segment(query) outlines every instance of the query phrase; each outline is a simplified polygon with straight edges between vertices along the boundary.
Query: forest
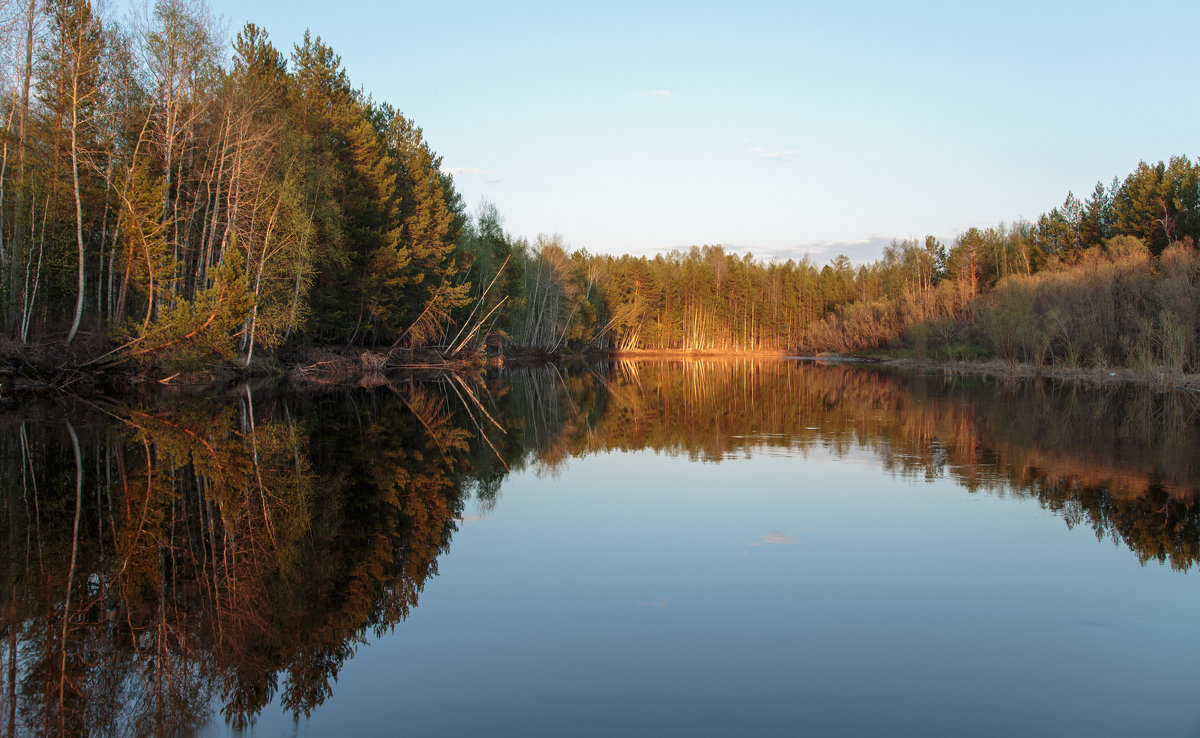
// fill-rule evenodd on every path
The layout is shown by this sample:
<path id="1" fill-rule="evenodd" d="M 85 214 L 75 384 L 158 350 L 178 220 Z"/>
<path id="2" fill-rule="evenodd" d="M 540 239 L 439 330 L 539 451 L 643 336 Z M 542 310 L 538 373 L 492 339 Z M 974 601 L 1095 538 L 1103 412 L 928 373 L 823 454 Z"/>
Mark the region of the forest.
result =
<path id="1" fill-rule="evenodd" d="M 621 350 L 847 353 L 882 350 L 938 359 L 997 358 L 1025 363 L 1194 370 L 1200 357 L 1197 333 L 1200 316 L 1200 254 L 1200 162 L 1174 156 L 1168 163 L 1141 164 L 1123 180 L 1098 185 L 1084 203 L 1069 193 L 1064 203 L 1032 222 L 1001 223 L 988 228 L 969 228 L 948 245 L 935 238 L 893 240 L 878 261 L 856 267 L 843 255 L 820 267 L 808 259 L 769 262 L 729 253 L 719 246 L 695 247 L 650 258 L 596 255 L 564 250 L 559 240 L 540 238 L 532 250 L 534 281 L 526 277 L 526 323 L 513 323 L 511 337 L 519 345 L 550 349 L 565 345 Z"/>
<path id="2" fill-rule="evenodd" d="M 458 277 L 456 244 L 463 227 L 463 206 L 415 122 L 353 87 L 333 50 L 308 34 L 286 58 L 261 29 L 249 24 L 238 33 L 226 63 L 227 44 L 204 5 L 190 0 L 161 0 L 134 23 L 122 25 L 98 15 L 87 0 L 29 4 L 7 28 L 10 51 L 0 183 L 0 274 L 4 325 L 10 339 L 21 344 L 37 340 L 113 342 L 124 360 L 224 361 L 250 364 L 258 353 L 271 354 L 290 339 L 366 344 L 431 342 L 449 313 L 465 305 L 469 287 Z"/>
<path id="3" fill-rule="evenodd" d="M 572 249 L 560 235 L 539 235 L 532 241 L 506 233 L 498 207 L 486 201 L 470 212 L 417 123 L 352 83 L 335 51 L 308 32 L 286 55 L 253 23 L 228 40 L 202 0 L 159 0 L 123 22 L 101 13 L 87 0 L 4 5 L 0 92 L 0 316 L 5 356 L 65 355 L 78 365 L 116 365 L 173 370 L 218 366 L 271 372 L 314 346 L 360 347 L 384 366 L 419 361 L 481 360 L 487 352 L 547 356 L 593 351 L 796 352 L 895 351 L 944 359 L 998 358 L 1027 363 L 1195 370 L 1200 354 L 1197 338 L 1200 271 L 1200 163 L 1183 156 L 1137 168 L 1079 200 L 1074 194 L 1035 221 L 966 229 L 948 245 L 931 236 L 893 241 L 876 262 L 855 267 L 844 255 L 820 266 L 811 260 L 765 261 L 711 244 L 649 257 L 613 256 Z"/>

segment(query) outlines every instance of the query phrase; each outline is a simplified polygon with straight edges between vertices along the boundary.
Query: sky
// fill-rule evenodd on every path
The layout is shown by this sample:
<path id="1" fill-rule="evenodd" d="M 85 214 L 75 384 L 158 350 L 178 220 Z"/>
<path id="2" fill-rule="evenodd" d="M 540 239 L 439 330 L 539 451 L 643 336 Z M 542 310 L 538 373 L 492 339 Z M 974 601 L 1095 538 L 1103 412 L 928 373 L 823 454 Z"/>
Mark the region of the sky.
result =
<path id="1" fill-rule="evenodd" d="M 472 211 L 486 197 L 504 214 L 506 230 L 517 236 L 559 233 L 570 246 L 595 253 L 644 254 L 710 243 L 769 259 L 809 255 L 819 264 L 842 252 L 857 262 L 873 259 L 890 239 L 934 235 L 948 242 L 969 227 L 1036 218 L 1074 193 L 1085 199 L 1096 184 L 1174 155 L 1196 156 L 1200 124 L 1200 46 L 1189 40 L 1200 23 L 1200 2 L 815 3 L 793 2 L 393 2 L 298 0 L 289 3 L 215 0 L 212 10 L 225 17 L 231 36 L 248 20 L 266 29 L 275 45 L 287 55 L 307 28 L 339 54 L 353 84 L 415 119 Z"/>

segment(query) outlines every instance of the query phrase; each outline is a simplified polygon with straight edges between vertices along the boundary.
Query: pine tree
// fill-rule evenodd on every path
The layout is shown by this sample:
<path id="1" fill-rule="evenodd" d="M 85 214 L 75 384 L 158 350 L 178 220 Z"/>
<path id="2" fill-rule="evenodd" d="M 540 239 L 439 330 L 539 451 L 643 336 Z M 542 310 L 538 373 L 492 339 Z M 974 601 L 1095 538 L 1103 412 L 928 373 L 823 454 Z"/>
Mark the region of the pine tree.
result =
<path id="1" fill-rule="evenodd" d="M 402 242 L 409 259 L 403 271 L 400 321 L 410 326 L 420 317 L 431 313 L 446 316 L 469 300 L 470 282 L 456 280 L 455 246 L 459 235 L 461 202 L 449 178 L 440 171 L 441 158 L 436 156 L 425 141 L 421 130 L 409 119 L 397 113 L 388 115 L 387 142 L 395 153 L 398 169 L 397 183 L 402 223 Z"/>

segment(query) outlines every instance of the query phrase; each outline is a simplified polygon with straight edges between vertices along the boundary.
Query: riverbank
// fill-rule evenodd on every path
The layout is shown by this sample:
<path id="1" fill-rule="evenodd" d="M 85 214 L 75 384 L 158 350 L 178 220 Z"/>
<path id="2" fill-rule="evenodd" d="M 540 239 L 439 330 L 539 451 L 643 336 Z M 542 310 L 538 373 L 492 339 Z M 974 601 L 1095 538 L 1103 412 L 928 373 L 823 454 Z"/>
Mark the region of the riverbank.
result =
<path id="1" fill-rule="evenodd" d="M 0 400 L 13 401 L 17 396 L 60 391 L 80 395 L 115 392 L 146 385 L 213 387 L 251 378 L 275 379 L 296 388 L 323 385 L 371 387 L 386 384 L 386 373 L 434 371 L 477 372 L 491 368 L 593 360 L 617 361 L 734 360 L 784 359 L 833 363 L 870 363 L 907 370 L 957 375 L 989 376 L 1004 379 L 1051 379 L 1098 387 L 1134 383 L 1161 389 L 1200 391 L 1200 374 L 1150 368 L 1076 367 L 1049 364 L 1039 365 L 1000 361 L 925 361 L 885 353 L 796 355 L 778 351 L 662 350 L 597 351 L 566 355 L 515 350 L 498 353 L 474 353 L 448 356 L 433 348 L 416 350 L 306 343 L 290 347 L 275 355 L 258 358 L 248 366 L 227 362 L 196 369 L 175 370 L 147 362 L 113 360 L 108 353 L 112 346 L 100 336 L 83 335 L 69 346 L 62 339 L 28 343 L 0 342 Z"/>
<path id="2" fill-rule="evenodd" d="M 942 362 L 920 361 L 909 358 L 870 357 L 872 361 L 909 370 L 930 371 L 953 375 L 981 375 L 1009 379 L 1051 379 L 1076 382 L 1089 386 L 1111 386 L 1120 384 L 1137 383 L 1160 389 L 1178 389 L 1200 392 L 1200 374 L 1154 369 L 1136 369 L 1105 367 L 1075 367 L 1056 365 L 1035 365 L 995 360 Z"/>
<path id="3" fill-rule="evenodd" d="M 787 352 L 776 350 L 752 350 L 692 349 L 627 349 L 608 351 L 599 353 L 609 358 L 620 359 L 666 359 L 689 358 L 786 358 L 790 356 Z"/>
<path id="4" fill-rule="evenodd" d="M 97 394 L 118 394 L 133 388 L 150 385 L 216 387 L 247 379 L 274 379 L 296 387 L 316 385 L 375 386 L 385 383 L 384 375 L 389 372 L 439 370 L 462 372 L 479 371 L 499 359 L 479 353 L 462 353 L 451 356 L 433 349 L 399 349 L 306 343 L 286 348 L 277 355 L 259 356 L 248 365 L 241 362 L 214 362 L 198 368 L 165 366 L 144 360 L 126 360 L 112 354 L 112 345 L 100 337 L 84 336 L 69 345 L 60 339 L 23 343 L 0 341 L 0 401 L 13 402 L 17 397 L 62 392 L 82 396 Z"/>
<path id="5" fill-rule="evenodd" d="M 628 360 L 654 359 L 673 360 L 693 358 L 708 359 L 743 358 L 782 359 L 828 363 L 869 364 L 895 367 L 910 371 L 930 371 L 953 375 L 972 375 L 1011 379 L 1051 379 L 1076 382 L 1089 386 L 1109 386 L 1127 383 L 1135 383 L 1162 389 L 1179 389 L 1200 391 L 1200 373 L 1174 372 L 1158 368 L 1138 369 L 1107 367 L 1078 367 L 1050 364 L 1037 365 L 997 360 L 963 361 L 925 361 L 883 353 L 859 354 L 810 354 L 800 355 L 776 351 L 768 352 L 656 350 L 652 351 L 633 350 L 606 353 L 605 358 Z"/>

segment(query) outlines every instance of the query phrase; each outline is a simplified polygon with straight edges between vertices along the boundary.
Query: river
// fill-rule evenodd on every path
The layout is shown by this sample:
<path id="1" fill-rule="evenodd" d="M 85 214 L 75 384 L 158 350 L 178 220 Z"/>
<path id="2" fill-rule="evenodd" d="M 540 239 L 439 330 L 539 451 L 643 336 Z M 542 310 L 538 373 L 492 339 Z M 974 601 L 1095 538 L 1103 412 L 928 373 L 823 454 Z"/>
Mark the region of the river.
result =
<path id="1" fill-rule="evenodd" d="M 0 540 L 5 548 L 0 594 L 0 722 L 9 734 L 390 735 L 1195 735 L 1200 726 L 1192 679 L 1200 659 L 1198 561 L 1200 543 L 1200 394 L 1126 386 L 1093 389 L 1055 381 L 1003 381 L 841 365 L 734 359 L 621 362 L 511 369 L 476 378 L 428 375 L 379 379 L 372 388 L 244 386 L 113 399 L 45 401 L 11 409 L 0 421 Z"/>

